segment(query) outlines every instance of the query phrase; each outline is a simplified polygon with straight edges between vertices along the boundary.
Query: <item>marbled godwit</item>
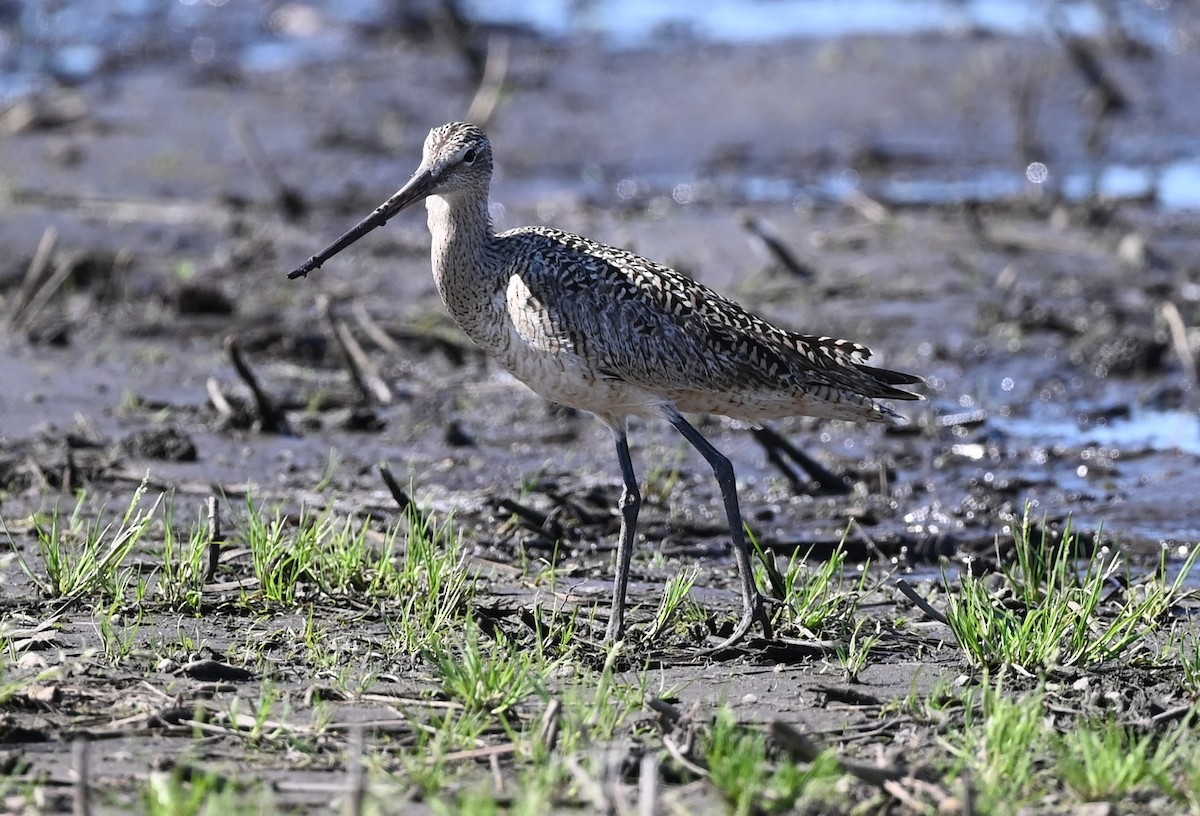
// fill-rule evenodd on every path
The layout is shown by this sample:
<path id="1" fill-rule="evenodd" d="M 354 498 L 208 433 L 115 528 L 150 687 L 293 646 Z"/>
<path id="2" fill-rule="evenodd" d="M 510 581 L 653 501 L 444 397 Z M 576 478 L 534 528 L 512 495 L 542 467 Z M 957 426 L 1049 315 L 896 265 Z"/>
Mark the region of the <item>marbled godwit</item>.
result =
<path id="1" fill-rule="evenodd" d="M 753 578 L 731 463 L 685 420 L 683 413 L 717 413 L 753 423 L 793 415 L 887 422 L 898 416 L 876 399 L 914 400 L 921 397 L 897 387 L 922 382 L 919 377 L 865 365 L 870 350 L 855 342 L 789 332 L 773 325 L 686 276 L 630 252 L 547 227 L 524 227 L 495 234 L 487 209 L 494 157 L 489 139 L 473 124 L 453 123 L 432 129 L 425 142 L 423 158 L 413 177 L 371 215 L 288 276 L 300 278 L 413 203 L 425 199 L 432 238 L 432 266 L 435 283 L 451 316 L 474 342 L 530 388 L 547 399 L 593 413 L 612 430 L 624 484 L 612 608 L 605 637 L 611 642 L 623 638 L 626 590 L 641 498 L 627 442 L 627 417 L 665 417 L 704 457 L 713 469 L 724 502 L 741 588 L 742 613 L 734 632 L 714 650 L 739 643 L 757 619 L 770 637 L 770 620 Z"/>

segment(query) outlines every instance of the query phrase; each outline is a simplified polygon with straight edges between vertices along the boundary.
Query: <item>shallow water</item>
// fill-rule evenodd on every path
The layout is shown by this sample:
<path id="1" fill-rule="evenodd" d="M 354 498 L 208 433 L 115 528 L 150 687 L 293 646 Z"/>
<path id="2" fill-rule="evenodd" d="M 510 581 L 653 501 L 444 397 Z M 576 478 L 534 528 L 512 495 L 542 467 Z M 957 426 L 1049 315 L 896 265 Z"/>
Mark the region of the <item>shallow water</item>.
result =
<path id="1" fill-rule="evenodd" d="M 546 38 L 598 41 L 614 47 L 668 47 L 672 42 L 759 43 L 790 39 L 827 40 L 859 36 L 901 37 L 979 33 L 1018 39 L 1052 41 L 1059 30 L 1101 38 L 1114 23 L 1165 57 L 1184 49 L 1190 35 L 1186 16 L 1166 3 L 1115 3 L 1107 19 L 1092 2 L 1047 2 L 1043 0 L 727 0 L 702 4 L 625 0 L 540 0 L 529 2 L 468 0 L 463 7 L 471 18 L 484 23 L 525 27 Z M 196 69 L 229 65 L 254 74 L 331 63 L 354 52 L 361 30 L 402 32 L 409 23 L 384 0 L 317 0 L 269 8 L 226 0 L 103 0 L 86 4 L 24 4 L 0 25 L 0 105 L 59 83 L 78 84 L 96 79 L 115 66 L 146 66 L 165 61 L 190 62 Z M 1144 148 L 1154 161 L 1100 158 L 1086 163 L 1047 160 L 1024 166 L 941 166 L 896 169 L 877 179 L 865 179 L 840 167 L 814 180 L 746 174 L 727 179 L 671 179 L 671 190 L 697 183 L 710 184 L 750 202 L 841 200 L 858 191 L 906 205 L 939 205 L 969 200 L 985 202 L 1060 193 L 1068 199 L 1137 197 L 1152 200 L 1163 210 L 1200 209 L 1200 157 L 1182 150 L 1171 134 L 1147 134 Z"/>
<path id="2" fill-rule="evenodd" d="M 1073 202 L 1092 200 L 1141 200 L 1154 204 L 1161 211 L 1188 211 L 1200 209 L 1200 159 L 1190 156 L 1157 164 L 1106 163 L 1089 169 L 1049 168 L 1039 162 L 1027 166 L 991 167 L 935 166 L 919 171 L 906 169 L 867 178 L 852 169 L 836 169 L 810 181 L 756 174 L 683 181 L 666 178 L 636 180 L 632 183 L 649 187 L 675 199 L 694 199 L 705 191 L 751 203 L 808 205 L 846 202 L 861 193 L 890 204 L 908 206 L 943 206 L 966 202 L 990 203 L 1020 201 L 1035 202 L 1052 194 Z"/>
<path id="3" fill-rule="evenodd" d="M 1075 447 L 1099 445 L 1127 452 L 1172 451 L 1200 455 L 1200 416 L 1190 411 L 1137 411 L 1127 418 L 1101 419 L 1083 422 L 1067 417 L 999 417 L 993 420 L 995 426 L 1013 437 L 1039 441 L 1044 444 L 1060 443 Z"/>
<path id="4" fill-rule="evenodd" d="M 729 43 L 764 42 L 789 38 L 828 38 L 867 35 L 908 36 L 932 33 L 956 33 L 979 31 L 1012 36 L 1050 36 L 1055 27 L 1090 37 L 1102 33 L 1107 22 L 1092 2 L 1047 3 L 1036 0 L 860 0 L 851 3 L 844 0 L 720 0 L 716 2 L 684 4 L 665 0 L 605 0 L 579 3 L 568 0 L 540 0 L 531 3 L 518 0 L 469 0 L 466 5 L 473 17 L 487 22 L 523 25 L 550 37 L 600 36 L 616 46 L 635 46 L 670 37 Z M 1143 36 L 1165 43 L 1170 31 L 1168 15 L 1145 4 L 1121 6 L 1121 16 Z"/>

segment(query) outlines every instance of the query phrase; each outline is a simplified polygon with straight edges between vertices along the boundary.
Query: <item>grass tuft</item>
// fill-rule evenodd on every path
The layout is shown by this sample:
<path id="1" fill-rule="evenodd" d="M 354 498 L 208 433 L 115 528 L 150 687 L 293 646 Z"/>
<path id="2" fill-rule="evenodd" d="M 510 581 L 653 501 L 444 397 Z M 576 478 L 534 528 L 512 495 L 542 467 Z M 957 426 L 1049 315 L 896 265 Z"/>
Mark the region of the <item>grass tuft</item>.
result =
<path id="1" fill-rule="evenodd" d="M 1178 742 L 1184 731 L 1178 730 L 1164 738 L 1152 733 L 1139 735 L 1111 720 L 1078 724 L 1074 729 L 1059 736 L 1055 743 L 1056 773 L 1082 801 L 1120 801 L 1139 788 L 1147 787 L 1171 790 L 1170 769 L 1179 747 Z"/>
<path id="2" fill-rule="evenodd" d="M 780 813 L 793 809 L 812 783 L 819 781 L 831 782 L 841 776 L 839 764 L 832 754 L 825 753 L 809 766 L 803 767 L 788 759 L 773 763 L 768 754 L 766 738 L 762 732 L 739 724 L 731 711 L 725 706 L 718 711 L 707 737 L 705 747 L 705 758 L 711 782 L 726 799 L 734 816 Z"/>
<path id="3" fill-rule="evenodd" d="M 486 713 L 505 721 L 513 710 L 530 696 L 548 697 L 543 679 L 551 669 L 536 650 L 529 650 L 511 641 L 497 628 L 495 639 L 482 643 L 477 625 L 469 624 L 457 648 L 438 642 L 428 650 L 426 657 L 438 673 L 442 689 L 449 698 L 461 703 L 467 713 Z"/>
<path id="4" fill-rule="evenodd" d="M 70 518 L 63 519 L 57 506 L 48 519 L 36 518 L 34 527 L 45 572 L 44 576 L 32 569 L 10 540 L 22 569 L 43 593 L 51 597 L 73 600 L 85 595 L 96 595 L 106 599 L 121 598 L 132 580 L 132 573 L 125 563 L 149 527 L 164 494 L 159 494 L 149 509 L 140 508 L 148 485 L 144 480 L 136 490 L 120 521 L 101 525 L 99 514 L 92 520 L 85 516 L 86 494 L 81 492 Z"/>
<path id="5" fill-rule="evenodd" d="M 1028 515 L 1014 535 L 1015 563 L 1004 570 L 1006 597 L 998 597 L 986 579 L 964 573 L 959 594 L 952 593 L 946 614 L 952 631 L 972 664 L 983 667 L 1019 666 L 1029 671 L 1060 666 L 1093 665 L 1116 657 L 1137 646 L 1158 628 L 1160 620 L 1183 593 L 1181 577 L 1170 583 L 1155 577 L 1138 587 L 1138 592 L 1127 592 L 1115 607 L 1105 602 L 1106 591 L 1117 565 L 1105 564 L 1099 547 L 1080 567 L 1072 555 L 1076 550 L 1076 535 L 1069 526 L 1056 545 L 1044 532 L 1038 541 L 1032 533 Z"/>
<path id="6" fill-rule="evenodd" d="M 1015 805 L 1028 797 L 1035 788 L 1035 773 L 1038 768 L 1038 757 L 1045 755 L 1050 741 L 1042 692 L 1014 698 L 1005 694 L 1001 685 L 988 683 L 983 686 L 978 706 L 973 705 L 976 689 L 965 692 L 962 730 L 956 729 L 946 740 L 948 749 L 959 760 L 959 772 L 968 774 L 977 793 L 976 806 L 981 813 L 1015 812 Z"/>
<path id="7" fill-rule="evenodd" d="M 764 568 L 759 573 L 759 584 L 770 596 L 781 602 L 775 623 L 784 627 L 797 629 L 810 637 L 822 632 L 848 633 L 857 611 L 867 571 L 864 569 L 859 579 L 851 581 L 845 577 L 846 552 L 841 545 L 823 562 L 813 567 L 797 549 L 791 556 L 784 571 L 780 572 L 773 556 L 764 549 L 754 534 L 747 528 L 748 537 Z"/>

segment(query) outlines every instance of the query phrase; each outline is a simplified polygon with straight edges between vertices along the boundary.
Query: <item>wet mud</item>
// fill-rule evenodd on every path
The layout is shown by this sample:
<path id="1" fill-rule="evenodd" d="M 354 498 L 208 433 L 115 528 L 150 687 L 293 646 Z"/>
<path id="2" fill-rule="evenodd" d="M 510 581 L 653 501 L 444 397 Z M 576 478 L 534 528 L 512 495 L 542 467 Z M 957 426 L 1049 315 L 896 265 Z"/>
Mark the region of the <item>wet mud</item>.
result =
<path id="1" fill-rule="evenodd" d="M 697 42 L 611 50 L 589 38 L 560 40 L 509 30 L 507 75 L 488 128 L 498 159 L 492 213 L 498 228 L 543 222 L 634 250 L 680 269 L 786 327 L 865 342 L 880 365 L 925 376 L 925 403 L 900 406 L 908 421 L 895 429 L 796 418 L 772 429 L 828 472 L 817 477 L 736 422 L 698 418 L 703 433 L 735 463 L 745 521 L 768 553 L 824 558 L 842 543 L 853 563 L 937 583 L 942 572 L 996 563 L 1024 511 L 1051 532 L 1074 526 L 1087 547 L 1106 547 L 1137 571 L 1180 562 L 1200 538 L 1194 490 L 1200 471 L 1194 350 L 1200 311 L 1200 233 L 1193 213 L 1165 206 L 1152 191 L 1093 195 L 1066 185 L 1110 165 L 1158 166 L 1184 159 L 1200 128 L 1200 110 L 1177 101 L 1200 80 L 1200 59 L 1194 50 L 1137 57 L 1103 45 L 1104 65 L 1130 99 L 1123 112 L 1096 108 L 1095 88 L 1058 43 L 984 33 L 726 44 Z M 112 63 L 78 84 L 59 84 L 8 104 L 2 124 L 3 217 L 0 221 L 0 508 L 14 548 L 37 565 L 29 514 L 74 506 L 76 491 L 118 513 L 142 481 L 172 494 L 176 519 L 195 519 L 209 496 L 221 496 L 228 527 L 245 497 L 293 509 L 329 506 L 383 523 L 401 513 L 376 466 L 385 461 L 418 508 L 461 525 L 468 555 L 490 565 L 482 592 L 499 618 L 513 622 L 537 596 L 521 565 L 552 562 L 572 581 L 567 603 L 605 614 L 621 482 L 607 429 L 589 416 L 547 405 L 489 362 L 445 317 L 430 275 L 423 215 L 406 214 L 299 282 L 285 274 L 389 196 L 414 168 L 428 127 L 467 115 L 481 69 L 438 27 L 351 27 L 347 47 L 323 59 L 270 68 L 168 53 Z M 848 701 L 813 650 L 754 642 L 731 664 L 693 659 L 682 644 L 661 661 L 661 682 L 704 702 L 731 701 L 750 720 L 788 712 L 815 729 L 867 730 L 886 702 L 968 671 L 939 629 L 885 647 Z M 685 564 L 701 568 L 697 597 L 719 614 L 737 605 L 719 493 L 706 465 L 666 425 L 635 423 L 630 438 L 647 497 L 630 599 L 645 622 L 666 578 Z M 157 686 L 213 688 L 238 681 L 183 670 L 196 657 L 222 658 L 234 632 L 253 624 L 219 605 L 186 623 L 207 646 L 148 671 L 82 673 L 55 692 L 71 699 L 4 713 L 0 732 L 49 778 L 67 785 L 67 737 L 119 700 Z M 105 745 L 104 772 L 119 778 L 153 755 L 177 756 L 193 738 L 147 720 Z M 4 562 L 3 615 L 20 629 L 54 609 L 10 558 Z M 275 770 L 282 801 L 308 807 L 329 800 L 316 781 L 342 767 L 325 754 L 325 767 Z M 47 648 L 82 655 L 96 639 L 90 610 L 67 610 Z M 371 690 L 380 699 L 419 696 L 421 685 L 399 669 Z M 882 589 L 877 618 L 914 614 L 904 598 Z M 310 679 L 283 672 L 295 712 L 303 712 Z M 378 705 L 352 701 L 339 708 L 339 719 L 380 717 Z M 1124 703 L 1142 713 L 1171 702 L 1148 691 Z M 303 623 L 291 612 L 262 625 L 271 638 Z M 883 744 L 913 725 L 896 720 L 863 740 Z M 382 621 L 346 610 L 329 613 L 369 632 Z M 1007 179 L 1000 195 L 971 184 L 991 173 Z M 788 250 L 790 262 L 764 244 L 764 229 Z M 159 626 L 178 628 L 179 614 L 161 611 Z"/>

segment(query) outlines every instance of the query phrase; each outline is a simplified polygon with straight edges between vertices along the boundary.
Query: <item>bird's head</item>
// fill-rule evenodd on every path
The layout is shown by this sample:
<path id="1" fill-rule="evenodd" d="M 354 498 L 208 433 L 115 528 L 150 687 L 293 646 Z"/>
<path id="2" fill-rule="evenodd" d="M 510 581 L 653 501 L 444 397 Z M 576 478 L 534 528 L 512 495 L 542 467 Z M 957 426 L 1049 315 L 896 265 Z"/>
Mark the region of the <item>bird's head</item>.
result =
<path id="1" fill-rule="evenodd" d="M 423 198 L 429 195 L 449 195 L 465 190 L 487 189 L 493 168 L 492 149 L 487 136 L 476 126 L 466 123 L 450 123 L 432 129 L 425 140 L 422 161 L 409 186 L 424 174 L 428 174 L 428 181 L 422 182 Z"/>
<path id="2" fill-rule="evenodd" d="M 432 129 L 425 140 L 422 161 L 408 182 L 369 216 L 326 248 L 289 274 L 289 278 L 302 277 L 373 229 L 382 225 L 408 207 L 431 196 L 451 197 L 464 192 L 482 193 L 486 197 L 493 165 L 491 145 L 486 135 L 477 126 L 459 122 L 443 125 Z"/>

